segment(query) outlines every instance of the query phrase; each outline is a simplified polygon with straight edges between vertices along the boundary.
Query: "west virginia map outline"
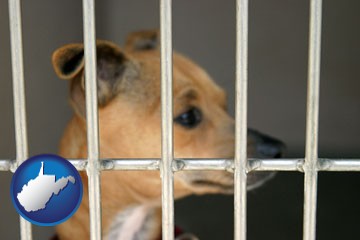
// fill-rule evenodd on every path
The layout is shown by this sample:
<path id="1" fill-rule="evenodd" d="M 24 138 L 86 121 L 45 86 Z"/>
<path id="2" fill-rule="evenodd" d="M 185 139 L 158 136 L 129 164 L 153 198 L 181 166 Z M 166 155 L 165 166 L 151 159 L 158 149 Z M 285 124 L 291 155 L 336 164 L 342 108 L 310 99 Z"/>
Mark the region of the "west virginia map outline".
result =
<path id="1" fill-rule="evenodd" d="M 21 191 L 17 194 L 17 198 L 19 202 L 24 208 L 28 212 L 32 212 L 41 210 L 46 208 L 47 203 L 49 202 L 53 195 L 58 195 L 62 190 L 68 186 L 69 182 L 75 185 L 75 178 L 72 176 L 63 177 L 57 180 L 55 175 L 48 175 L 44 174 L 44 162 L 41 162 L 41 167 L 38 176 L 34 179 L 31 180 L 23 186 Z"/>

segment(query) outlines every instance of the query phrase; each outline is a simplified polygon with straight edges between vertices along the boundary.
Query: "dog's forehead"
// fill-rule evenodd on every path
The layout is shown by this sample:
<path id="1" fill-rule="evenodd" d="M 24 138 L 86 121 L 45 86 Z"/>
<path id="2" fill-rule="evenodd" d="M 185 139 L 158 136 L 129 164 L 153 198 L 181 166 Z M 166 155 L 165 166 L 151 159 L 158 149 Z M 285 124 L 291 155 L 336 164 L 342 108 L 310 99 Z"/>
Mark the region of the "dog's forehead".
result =
<path id="1" fill-rule="evenodd" d="M 174 51 L 173 58 L 173 74 L 174 80 L 173 84 L 174 94 L 174 98 L 187 96 L 189 99 L 199 95 L 200 95 L 210 100 L 216 101 L 221 105 L 225 105 L 226 99 L 225 91 L 217 85 L 203 69 L 195 63 L 186 57 Z M 160 96 L 160 88 L 161 84 L 160 77 L 161 73 L 160 68 L 160 56 L 159 51 L 144 51 L 142 52 L 137 52 L 132 54 L 133 58 L 137 60 L 140 66 L 140 78 L 145 79 L 146 85 L 144 89 L 146 89 L 145 96 L 158 99 Z"/>
<path id="2" fill-rule="evenodd" d="M 193 91 L 199 92 L 203 95 L 207 95 L 209 98 L 218 100 L 224 100 L 225 96 L 224 90 L 219 87 L 208 74 L 208 73 L 199 66 L 193 62 L 189 59 L 180 54 L 174 53 L 174 81 L 175 79 L 174 88 L 174 93 L 176 93 L 176 89 L 177 87 L 181 89 L 187 88 Z"/>

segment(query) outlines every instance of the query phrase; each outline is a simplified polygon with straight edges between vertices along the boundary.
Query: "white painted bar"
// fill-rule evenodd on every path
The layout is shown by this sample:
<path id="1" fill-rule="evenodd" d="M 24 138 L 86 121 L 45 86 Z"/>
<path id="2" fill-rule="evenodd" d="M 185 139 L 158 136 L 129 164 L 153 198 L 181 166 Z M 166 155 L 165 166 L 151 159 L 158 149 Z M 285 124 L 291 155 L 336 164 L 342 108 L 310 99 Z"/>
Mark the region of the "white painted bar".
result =
<path id="1" fill-rule="evenodd" d="M 234 174 L 234 240 L 246 240 L 247 227 L 246 220 L 246 213 L 247 207 L 246 203 L 247 197 L 247 136 L 247 96 L 248 74 L 248 0 L 237 0 L 236 3 L 236 85 L 235 108 L 235 157 L 234 161 L 235 165 Z"/>
<path id="2" fill-rule="evenodd" d="M 234 159 L 174 159 L 172 168 L 174 172 L 181 171 L 223 171 L 234 172 Z M 100 159 L 100 170 L 103 171 L 156 171 L 160 169 L 161 159 Z M 248 159 L 247 170 L 248 172 L 259 171 L 279 171 L 304 172 L 304 159 Z M 360 159 L 331 159 L 319 158 L 318 161 L 317 171 L 336 172 L 360 172 Z M 68 159 L 78 171 L 85 171 L 87 168 L 87 159 Z M 13 160 L 0 160 L 0 171 L 12 171 Z"/>
<path id="3" fill-rule="evenodd" d="M 304 202 L 303 237 L 304 240 L 316 240 L 316 219 L 317 197 L 317 182 L 318 174 L 317 170 L 318 164 L 318 126 L 320 83 L 320 70 L 321 36 L 321 24 L 322 0 L 310 0 L 310 18 L 309 49 L 308 72 L 307 108 L 306 129 L 306 148 L 304 169 L 305 173 L 304 180 Z"/>
<path id="4" fill-rule="evenodd" d="M 174 193 L 172 165 L 173 157 L 173 92 L 172 77 L 173 77 L 172 66 L 172 0 L 160 0 L 160 23 L 161 45 L 161 100 L 162 132 L 162 159 L 160 168 L 162 183 L 162 240 L 174 240 Z"/>
<path id="5" fill-rule="evenodd" d="M 85 67 L 85 82 L 86 104 L 87 135 L 88 153 L 88 159 L 87 170 L 89 190 L 89 200 L 90 222 L 90 236 L 91 240 L 99 240 L 102 238 L 101 223 L 101 189 L 100 185 L 99 142 L 98 111 L 97 91 L 96 56 L 96 43 L 95 20 L 95 5 L 94 0 L 83 0 L 83 15 L 84 45 Z"/>
<path id="6" fill-rule="evenodd" d="M 279 171 L 279 169 L 281 169 L 280 171 L 296 171 L 303 172 L 303 169 L 304 159 L 249 159 L 248 162 L 248 172 L 255 171 Z"/>
<path id="7" fill-rule="evenodd" d="M 201 171 L 206 169 L 207 170 L 223 170 L 231 172 L 234 172 L 234 160 L 232 159 L 174 159 L 173 170 L 174 171 Z"/>
<path id="8" fill-rule="evenodd" d="M 318 160 L 318 167 L 319 171 L 333 171 L 344 172 L 348 172 L 352 171 L 353 172 L 360 171 L 360 159 L 324 159 L 322 158 Z"/>
<path id="9" fill-rule="evenodd" d="M 126 170 L 130 171 L 132 170 L 136 171 L 141 170 L 159 170 L 160 168 L 161 160 L 159 159 L 118 159 L 120 160 L 114 159 L 107 159 L 101 161 L 101 170 Z"/>
<path id="10" fill-rule="evenodd" d="M 25 89 L 24 78 L 23 55 L 22 32 L 21 9 L 21 0 L 9 0 L 9 17 L 10 27 L 11 45 L 12 67 L 13 89 L 14 108 L 15 128 L 16 150 L 16 159 L 13 171 L 24 161 L 28 158 L 28 149 L 26 119 L 26 106 Z M 30 222 L 29 222 L 20 216 L 20 232 L 21 240 L 32 240 L 32 231 Z"/>

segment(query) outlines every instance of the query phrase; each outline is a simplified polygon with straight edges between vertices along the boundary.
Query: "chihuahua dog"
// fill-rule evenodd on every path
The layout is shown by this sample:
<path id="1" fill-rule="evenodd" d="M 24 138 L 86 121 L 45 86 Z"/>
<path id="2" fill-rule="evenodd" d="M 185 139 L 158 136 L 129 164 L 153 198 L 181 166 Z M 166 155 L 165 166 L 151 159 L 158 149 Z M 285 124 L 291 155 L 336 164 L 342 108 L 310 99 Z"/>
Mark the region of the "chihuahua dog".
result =
<path id="1" fill-rule="evenodd" d="M 159 31 L 142 31 L 130 34 L 123 49 L 108 41 L 97 41 L 97 83 L 99 118 L 99 137 L 101 158 L 160 158 L 161 152 L 160 56 L 159 51 Z M 173 52 L 174 139 L 174 154 L 176 158 L 232 158 L 234 154 L 234 121 L 226 111 L 226 94 L 202 68 L 181 54 Z M 104 239 L 131 240 L 135 239 L 150 240 L 161 239 L 161 179 L 158 171 L 103 171 L 101 175 L 102 227 Z M 54 52 L 52 60 L 55 71 L 61 79 L 69 80 L 71 104 L 75 114 L 68 124 L 60 144 L 60 154 L 66 158 L 87 158 L 84 80 L 84 49 L 82 44 L 70 44 L 62 47 Z M 233 190 L 233 175 L 225 171 L 188 171 L 176 173 L 174 179 L 175 199 L 194 194 L 231 194 Z M 87 176 L 83 171 L 81 174 L 84 186 L 84 197 L 78 211 L 67 221 L 57 226 L 58 239 L 62 240 L 77 239 L 82 240 L 89 239 L 89 210 Z M 247 147 L 249 157 L 257 157 L 280 158 L 284 147 L 280 141 L 249 129 Z M 255 172 L 248 175 L 248 189 L 261 185 L 272 174 Z M 176 239 L 198 239 L 191 235 L 183 234 Z"/>

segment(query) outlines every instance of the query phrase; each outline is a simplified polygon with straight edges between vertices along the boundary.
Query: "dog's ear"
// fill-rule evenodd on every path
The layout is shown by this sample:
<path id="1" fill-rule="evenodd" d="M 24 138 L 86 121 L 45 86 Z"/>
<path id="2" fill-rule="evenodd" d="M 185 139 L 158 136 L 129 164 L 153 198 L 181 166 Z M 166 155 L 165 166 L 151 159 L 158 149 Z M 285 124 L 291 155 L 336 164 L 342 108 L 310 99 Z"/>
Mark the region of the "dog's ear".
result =
<path id="1" fill-rule="evenodd" d="M 113 43 L 106 41 L 97 41 L 97 79 L 98 101 L 100 107 L 105 105 L 124 87 L 129 86 L 128 82 L 137 76 L 138 71 L 137 64 L 126 56 L 124 52 Z M 60 78 L 68 80 L 71 80 L 70 87 L 72 101 L 78 112 L 83 113 L 85 108 L 84 103 L 85 99 L 84 88 L 85 84 L 84 79 L 84 53 L 83 44 L 70 44 L 56 50 L 52 56 L 52 60 L 55 71 Z"/>
<path id="2" fill-rule="evenodd" d="M 146 31 L 142 31 L 131 33 L 127 38 L 126 43 L 125 45 L 126 49 L 133 51 L 137 51 L 154 50 L 159 48 L 160 37 L 159 32 L 158 30 L 150 30 Z"/>
<path id="3" fill-rule="evenodd" d="M 52 61 L 56 74 L 61 78 L 67 80 L 74 78 L 83 68 L 84 66 L 84 60 L 83 58 L 84 54 L 83 45 L 81 44 L 68 44 L 58 49 L 53 53 L 52 57 Z"/>

